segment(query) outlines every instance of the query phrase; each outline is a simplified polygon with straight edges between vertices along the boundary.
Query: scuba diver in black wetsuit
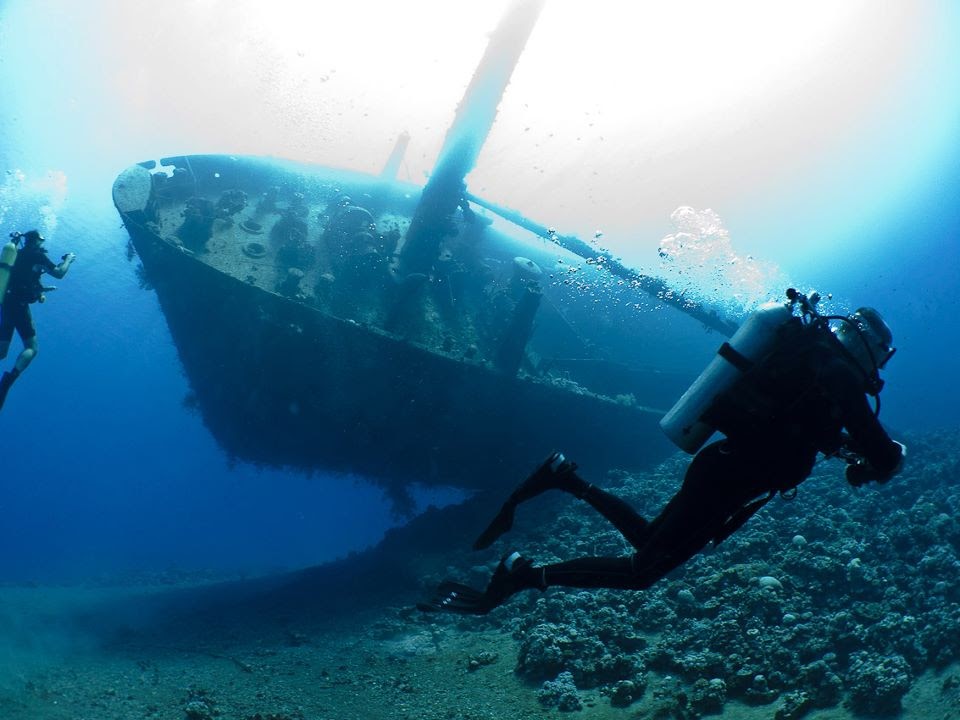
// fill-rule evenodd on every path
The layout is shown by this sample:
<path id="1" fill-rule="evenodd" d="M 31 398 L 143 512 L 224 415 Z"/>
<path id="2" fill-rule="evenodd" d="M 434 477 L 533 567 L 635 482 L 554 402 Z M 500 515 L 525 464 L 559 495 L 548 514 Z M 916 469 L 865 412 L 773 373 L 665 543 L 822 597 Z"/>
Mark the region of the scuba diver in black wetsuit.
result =
<path id="1" fill-rule="evenodd" d="M 790 289 L 788 304 L 771 304 L 761 307 L 718 352 L 717 356 L 660 424 L 682 449 L 695 454 L 679 490 L 653 521 L 642 518 L 623 500 L 588 483 L 576 473 L 576 465 L 559 453 L 552 454 L 512 493 L 494 520 L 473 544 L 475 549 L 484 549 L 511 528 L 516 506 L 550 489 L 562 490 L 588 503 L 614 525 L 636 551 L 627 557 L 588 557 L 537 567 L 517 553 L 506 554 L 483 591 L 449 581 L 442 583 L 430 599 L 418 605 L 421 610 L 485 614 L 519 591 L 557 586 L 580 588 L 646 589 L 712 542 L 717 546 L 778 493 L 792 493 L 811 473 L 819 452 L 847 460 L 846 479 L 853 486 L 887 481 L 899 471 L 906 453 L 905 445 L 891 440 L 877 418 L 882 384 L 878 373 L 893 354 L 892 334 L 878 312 L 863 307 L 847 317 L 819 315 L 815 308 L 819 295 L 805 296 Z M 722 431 L 726 438 L 699 449 L 714 430 Z M 877 398 L 876 410 L 871 409 L 866 393 Z"/>
<path id="2" fill-rule="evenodd" d="M 19 334 L 24 347 L 16 360 L 13 368 L 0 376 L 0 408 L 2 408 L 10 388 L 35 357 L 39 349 L 36 330 L 29 305 L 46 300 L 43 292 L 54 289 L 43 286 L 41 280 L 43 273 L 59 279 L 64 277 L 75 258 L 73 252 L 63 255 L 59 264 L 55 264 L 48 256 L 43 246 L 45 239 L 36 229 L 24 233 L 14 232 L 0 255 L 0 360 L 5 359 L 8 353 L 14 330 Z M 17 252 L 17 244 L 22 241 L 22 246 Z"/>

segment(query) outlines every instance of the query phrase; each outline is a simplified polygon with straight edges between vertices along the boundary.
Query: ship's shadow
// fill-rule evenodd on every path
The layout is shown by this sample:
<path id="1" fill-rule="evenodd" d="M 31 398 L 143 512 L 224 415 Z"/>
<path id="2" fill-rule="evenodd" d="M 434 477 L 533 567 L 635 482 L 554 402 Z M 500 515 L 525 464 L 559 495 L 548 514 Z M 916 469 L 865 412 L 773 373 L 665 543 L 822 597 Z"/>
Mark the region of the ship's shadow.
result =
<path id="1" fill-rule="evenodd" d="M 416 613 L 415 605 L 446 572 L 449 567 L 493 563 L 498 556 L 495 549 L 475 553 L 470 547 L 486 521 L 498 510 L 503 497 L 486 492 L 457 505 L 429 509 L 404 526 L 390 530 L 376 547 L 327 564 L 287 573 L 244 580 L 124 595 L 87 609 L 72 619 L 78 629 L 97 638 L 107 648 L 167 647 L 173 649 L 226 646 L 247 640 L 271 642 L 314 632 L 335 630 L 339 626 Z M 559 497 L 538 503 L 523 520 L 534 525 L 548 516 Z"/>

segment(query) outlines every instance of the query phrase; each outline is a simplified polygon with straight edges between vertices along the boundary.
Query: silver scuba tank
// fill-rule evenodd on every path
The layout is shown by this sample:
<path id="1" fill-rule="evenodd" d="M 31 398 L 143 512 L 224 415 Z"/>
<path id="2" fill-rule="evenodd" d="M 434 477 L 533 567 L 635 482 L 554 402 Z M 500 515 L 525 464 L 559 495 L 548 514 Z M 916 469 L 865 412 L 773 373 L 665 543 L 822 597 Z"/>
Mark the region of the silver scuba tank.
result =
<path id="1" fill-rule="evenodd" d="M 13 266 L 17 256 L 17 245 L 11 240 L 6 243 L 0 251 L 0 303 L 5 296 Z"/>
<path id="2" fill-rule="evenodd" d="M 716 355 L 660 422 L 661 427 L 672 442 L 687 453 L 694 454 L 703 446 L 716 429 L 702 420 L 703 415 L 718 396 L 732 386 L 734 382 L 756 362 L 772 349 L 777 335 L 777 329 L 793 316 L 792 303 L 769 302 L 763 305 L 753 312 L 728 341 L 719 348 Z"/>

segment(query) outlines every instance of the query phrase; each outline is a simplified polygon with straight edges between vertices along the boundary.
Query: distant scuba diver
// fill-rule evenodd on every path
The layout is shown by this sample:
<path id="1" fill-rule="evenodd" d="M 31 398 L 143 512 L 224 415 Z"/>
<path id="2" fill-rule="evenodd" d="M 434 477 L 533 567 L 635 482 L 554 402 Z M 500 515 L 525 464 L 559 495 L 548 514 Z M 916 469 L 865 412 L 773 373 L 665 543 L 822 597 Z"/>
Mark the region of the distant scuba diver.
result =
<path id="1" fill-rule="evenodd" d="M 59 264 L 53 264 L 43 246 L 45 239 L 36 229 L 24 233 L 14 232 L 0 254 L 0 354 L 0 360 L 7 357 L 14 330 L 18 333 L 24 346 L 12 369 L 0 376 L 0 407 L 1 409 L 11 386 L 35 357 L 39 349 L 36 330 L 30 309 L 30 304 L 45 301 L 45 292 L 54 289 L 42 286 L 41 277 L 45 273 L 59 279 L 64 277 L 75 258 L 73 252 L 63 255 Z M 16 248 L 22 241 L 22 248 Z"/>
<path id="2" fill-rule="evenodd" d="M 450 581 L 442 583 L 429 600 L 418 605 L 421 610 L 485 614 L 519 591 L 557 586 L 580 588 L 647 589 L 709 544 L 719 545 L 778 493 L 791 495 L 812 472 L 818 452 L 847 460 L 846 479 L 855 488 L 872 481 L 884 483 L 901 469 L 907 447 L 891 439 L 879 422 L 880 371 L 893 354 L 891 331 L 876 309 L 863 307 L 848 316 L 822 316 L 815 311 L 819 295 L 805 296 L 791 289 L 786 292 L 790 303 L 767 303 L 750 316 L 661 422 L 663 429 L 684 451 L 695 453 L 679 490 L 652 522 L 643 518 L 621 499 L 588 483 L 576 473 L 576 465 L 559 453 L 551 454 L 509 497 L 497 515 L 474 543 L 474 549 L 484 549 L 512 527 L 515 507 L 550 489 L 562 490 L 588 503 L 609 521 L 636 550 L 627 557 L 586 557 L 540 567 L 515 552 L 504 556 L 483 591 Z M 699 450 L 715 430 L 727 436 Z M 871 409 L 865 393 L 877 398 L 876 410 Z"/>

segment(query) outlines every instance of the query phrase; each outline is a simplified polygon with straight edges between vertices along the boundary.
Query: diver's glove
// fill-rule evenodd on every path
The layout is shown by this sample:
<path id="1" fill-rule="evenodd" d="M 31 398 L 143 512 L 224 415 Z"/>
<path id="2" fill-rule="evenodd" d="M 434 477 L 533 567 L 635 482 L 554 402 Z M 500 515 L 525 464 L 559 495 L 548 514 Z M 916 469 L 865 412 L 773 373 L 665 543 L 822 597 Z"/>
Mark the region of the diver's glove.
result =
<path id="1" fill-rule="evenodd" d="M 892 471 L 883 473 L 875 469 L 866 459 L 861 457 L 848 465 L 845 471 L 846 480 L 852 487 L 859 487 L 870 482 L 885 483 L 900 471 L 908 450 L 904 444 L 893 441 L 900 449 L 900 456 L 897 464 Z"/>

